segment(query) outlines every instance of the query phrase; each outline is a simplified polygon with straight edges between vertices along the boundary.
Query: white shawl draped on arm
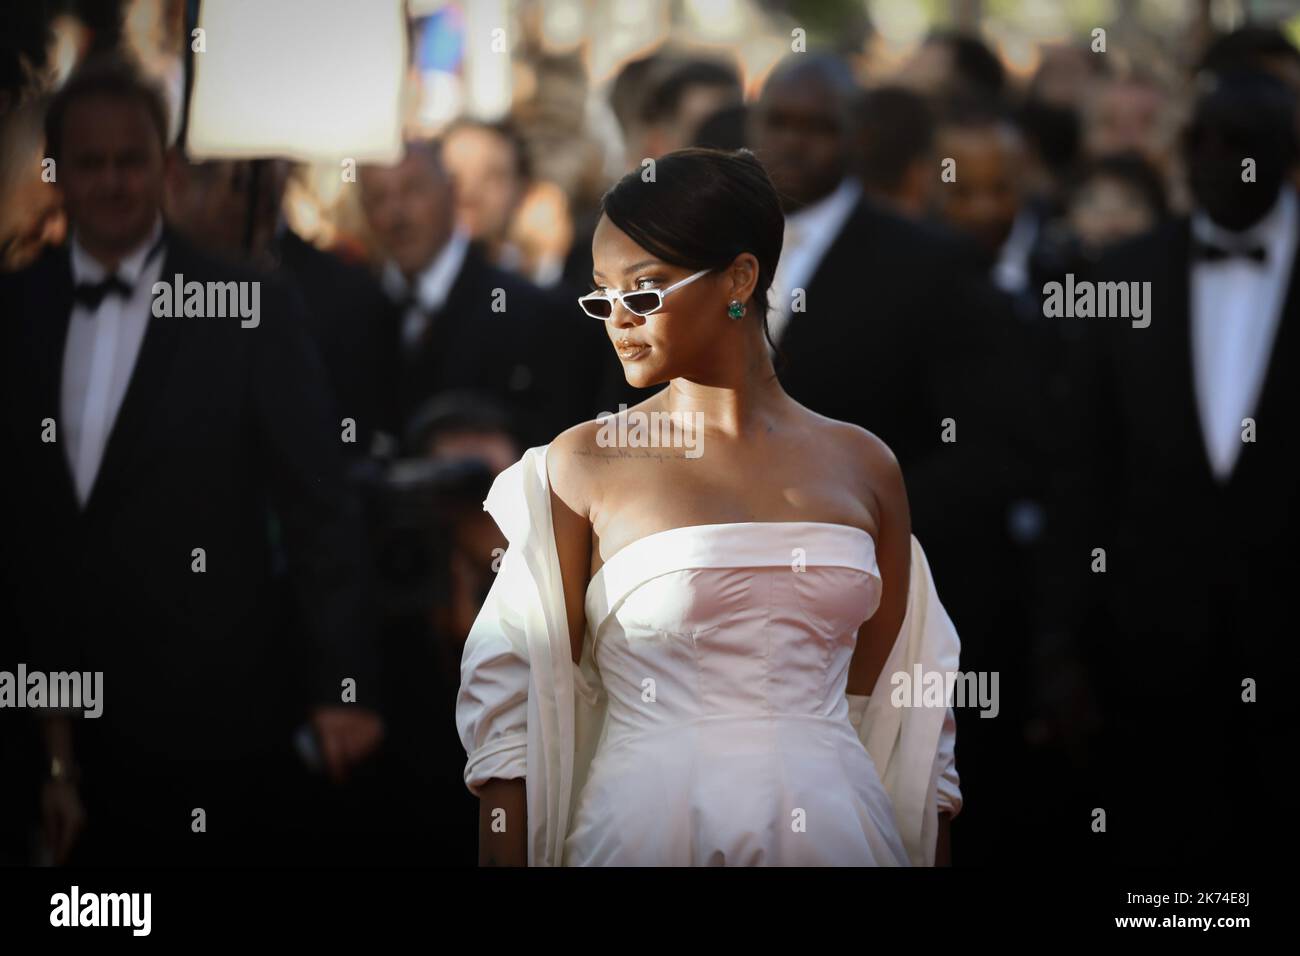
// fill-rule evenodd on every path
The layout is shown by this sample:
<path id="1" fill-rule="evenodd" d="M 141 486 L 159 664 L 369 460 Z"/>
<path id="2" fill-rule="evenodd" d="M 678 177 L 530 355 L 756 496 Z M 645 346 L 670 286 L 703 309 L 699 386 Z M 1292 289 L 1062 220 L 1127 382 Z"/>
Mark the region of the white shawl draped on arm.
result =
<path id="1" fill-rule="evenodd" d="M 604 721 L 606 700 L 587 637 L 580 666 L 572 661 L 559 561 L 553 533 L 546 456 L 548 445 L 531 448 L 495 480 L 484 504 L 510 543 L 490 592 L 465 642 L 456 715 L 459 734 L 468 755 L 464 781 L 475 795 L 488 779 L 526 777 L 529 866 L 561 865 L 573 806 L 584 783 Z M 896 707 L 890 698 L 891 674 L 913 675 L 918 664 L 923 674 L 956 672 L 960 639 L 938 599 L 923 550 L 913 536 L 910 586 L 904 624 L 871 696 L 848 695 L 852 719 L 891 799 L 902 840 L 913 865 L 934 865 L 939 810 L 955 814 L 962 806 L 954 762 L 955 724 L 950 706 Z"/>

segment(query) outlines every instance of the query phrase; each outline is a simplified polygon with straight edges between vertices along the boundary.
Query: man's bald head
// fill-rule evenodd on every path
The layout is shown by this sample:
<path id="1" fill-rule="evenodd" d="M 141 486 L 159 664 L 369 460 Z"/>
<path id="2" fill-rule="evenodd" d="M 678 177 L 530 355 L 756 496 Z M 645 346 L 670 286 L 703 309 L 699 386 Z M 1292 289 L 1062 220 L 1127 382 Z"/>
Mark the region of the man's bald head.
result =
<path id="1" fill-rule="evenodd" d="M 794 55 L 779 63 L 769 77 L 753 115 L 751 137 L 757 155 L 768 169 L 788 213 L 828 196 L 848 173 L 853 104 L 860 89 L 848 64 L 836 56 L 815 53 Z"/>
<path id="2" fill-rule="evenodd" d="M 762 97 L 766 98 L 792 89 L 814 90 L 835 100 L 847 110 L 861 90 L 850 65 L 840 57 L 826 53 L 793 54 L 785 58 L 774 67 L 763 87 Z"/>

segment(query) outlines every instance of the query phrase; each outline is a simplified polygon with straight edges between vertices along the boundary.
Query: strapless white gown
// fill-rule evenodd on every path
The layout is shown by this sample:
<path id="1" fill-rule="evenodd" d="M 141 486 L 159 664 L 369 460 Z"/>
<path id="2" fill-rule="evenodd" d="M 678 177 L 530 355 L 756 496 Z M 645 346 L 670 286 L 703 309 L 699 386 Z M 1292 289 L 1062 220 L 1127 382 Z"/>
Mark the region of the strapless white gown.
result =
<path id="1" fill-rule="evenodd" d="M 909 865 L 887 792 L 850 719 L 845 683 L 858 629 L 880 604 L 881 584 L 872 537 L 861 529 L 823 522 L 714 524 L 676 528 L 640 539 L 615 554 L 592 581 L 587 594 L 588 637 L 608 700 L 606 720 L 563 849 L 567 865 Z"/>
<path id="2" fill-rule="evenodd" d="M 881 583 L 872 536 L 849 526 L 812 522 L 740 523 L 680 527 L 648 536 L 617 552 L 595 577 L 586 592 L 587 633 L 581 662 L 572 660 L 544 446 L 537 446 L 498 476 L 484 504 L 509 541 L 488 596 L 465 642 L 455 720 L 467 757 L 463 779 L 474 795 L 490 780 L 526 778 L 526 855 L 531 866 L 586 864 L 767 864 L 934 865 L 940 812 L 956 815 L 962 803 L 955 763 L 955 720 L 951 705 L 897 705 L 890 675 L 956 671 L 960 641 L 937 593 L 923 549 L 913 535 L 906 615 L 871 697 L 844 693 L 858 626 L 879 606 Z M 493 825 L 506 829 L 519 823 L 494 807 Z"/>

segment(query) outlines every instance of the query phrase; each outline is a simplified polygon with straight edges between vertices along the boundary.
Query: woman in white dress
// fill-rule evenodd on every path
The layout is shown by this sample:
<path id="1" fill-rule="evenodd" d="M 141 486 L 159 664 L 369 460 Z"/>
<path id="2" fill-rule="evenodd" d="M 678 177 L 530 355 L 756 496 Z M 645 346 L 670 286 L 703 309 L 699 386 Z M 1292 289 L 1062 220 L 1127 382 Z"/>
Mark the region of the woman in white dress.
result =
<path id="1" fill-rule="evenodd" d="M 510 542 L 493 588 L 466 642 L 456 717 L 468 756 L 465 783 L 481 799 L 481 863 L 541 865 L 907 865 L 945 862 L 947 823 L 960 807 L 950 703 L 924 706 L 890 690 L 893 674 L 955 671 L 959 642 L 931 584 L 923 552 L 911 534 L 907 496 L 896 459 L 882 441 L 860 427 L 825 418 L 791 400 L 777 381 L 766 337 L 767 294 L 781 251 L 784 223 L 775 189 L 752 154 L 686 149 L 658 159 L 652 181 L 632 172 L 608 192 L 593 243 L 595 291 L 580 301 L 585 313 L 603 322 L 632 386 L 668 385 L 635 407 L 569 429 L 500 475 L 485 504 Z"/>

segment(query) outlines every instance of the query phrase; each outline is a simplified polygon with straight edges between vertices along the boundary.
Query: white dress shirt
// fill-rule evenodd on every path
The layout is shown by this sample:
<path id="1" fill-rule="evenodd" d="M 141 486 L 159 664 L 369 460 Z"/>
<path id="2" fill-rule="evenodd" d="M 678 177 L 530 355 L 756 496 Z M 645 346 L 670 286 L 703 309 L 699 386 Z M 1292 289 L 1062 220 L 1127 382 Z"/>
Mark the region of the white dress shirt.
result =
<path id="1" fill-rule="evenodd" d="M 999 289 L 1013 295 L 1023 293 L 1028 287 L 1030 279 L 1029 261 L 1039 230 L 1039 219 L 1026 203 L 1014 218 L 1012 229 L 999 251 L 997 260 L 992 269 L 992 280 Z"/>
<path id="2" fill-rule="evenodd" d="M 469 235 L 457 227 L 439 253 L 414 280 L 414 301 L 403 317 L 402 334 L 403 348 L 409 351 L 418 343 L 426 330 L 431 316 L 443 306 L 463 265 L 469 243 Z M 407 297 L 410 284 L 395 263 L 389 261 L 384 266 L 381 279 L 384 290 L 394 301 L 401 301 Z"/>
<path id="3" fill-rule="evenodd" d="M 162 272 L 164 255 L 161 250 L 146 263 L 146 258 L 161 234 L 163 221 L 159 218 L 149 236 L 121 261 L 115 273 L 132 289 L 130 296 L 106 295 L 93 312 L 85 304 L 76 303 L 71 311 L 63 358 L 60 413 L 64 452 L 73 475 L 74 485 L 80 503 L 84 508 L 96 478 L 110 434 L 125 396 L 151 314 L 152 288 Z M 74 232 L 70 245 L 70 260 L 74 284 L 99 282 L 110 273 L 80 245 Z"/>
<path id="4" fill-rule="evenodd" d="M 860 182 L 847 176 L 832 193 L 822 199 L 786 216 L 782 252 L 774 277 L 769 300 L 772 306 L 768 321 L 772 341 L 778 341 L 791 319 L 792 294 L 795 289 L 807 289 L 828 249 L 838 236 L 862 195 Z"/>
<path id="5" fill-rule="evenodd" d="M 1196 400 L 1208 460 L 1218 481 L 1228 481 L 1242 448 L 1242 420 L 1253 415 L 1263 384 L 1288 292 L 1297 239 L 1297 198 L 1291 187 L 1282 188 L 1277 202 L 1261 221 L 1243 233 L 1232 233 L 1217 226 L 1203 213 L 1194 214 L 1191 227 L 1196 238 L 1220 247 L 1263 246 L 1267 257 L 1263 264 L 1241 256 L 1214 261 L 1194 259 L 1191 271 L 1191 324 Z"/>

